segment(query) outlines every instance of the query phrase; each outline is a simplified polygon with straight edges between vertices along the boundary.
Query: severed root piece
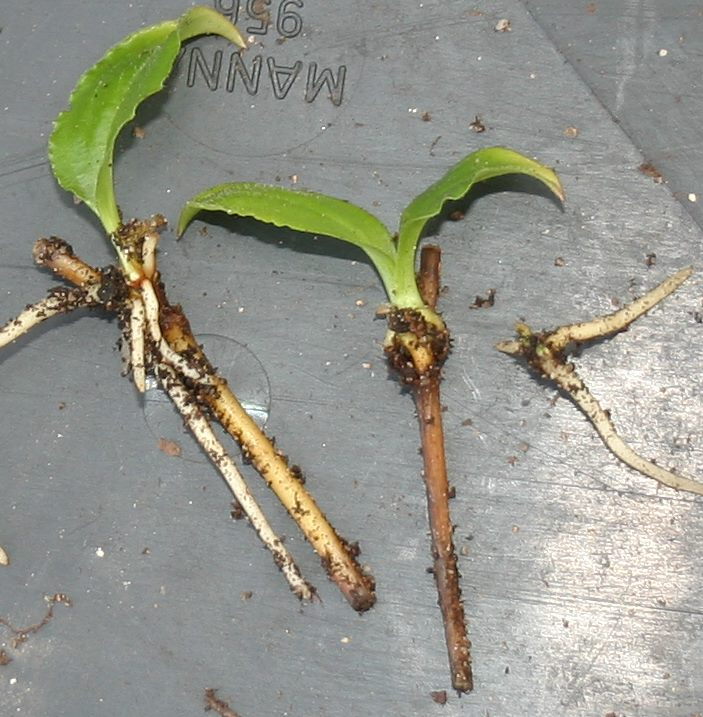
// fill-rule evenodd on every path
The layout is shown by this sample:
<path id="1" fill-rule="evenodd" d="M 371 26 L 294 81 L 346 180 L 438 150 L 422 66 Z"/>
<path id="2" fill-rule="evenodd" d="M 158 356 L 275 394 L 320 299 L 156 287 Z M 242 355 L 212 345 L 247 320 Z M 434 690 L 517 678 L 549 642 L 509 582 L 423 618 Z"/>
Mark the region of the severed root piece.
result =
<path id="1" fill-rule="evenodd" d="M 543 377 L 551 380 L 567 393 L 590 420 L 601 438 L 615 456 L 632 468 L 668 487 L 703 495 L 703 483 L 679 476 L 644 458 L 638 454 L 620 438 L 607 410 L 602 408 L 577 374 L 574 364 L 566 359 L 569 345 L 606 337 L 624 330 L 634 321 L 676 290 L 694 271 L 688 267 L 679 271 L 640 298 L 616 312 L 585 322 L 561 326 L 553 331 L 534 333 L 528 325 L 520 322 L 516 325 L 517 340 L 498 342 L 496 349 L 513 356 L 524 358 L 531 369 Z"/>

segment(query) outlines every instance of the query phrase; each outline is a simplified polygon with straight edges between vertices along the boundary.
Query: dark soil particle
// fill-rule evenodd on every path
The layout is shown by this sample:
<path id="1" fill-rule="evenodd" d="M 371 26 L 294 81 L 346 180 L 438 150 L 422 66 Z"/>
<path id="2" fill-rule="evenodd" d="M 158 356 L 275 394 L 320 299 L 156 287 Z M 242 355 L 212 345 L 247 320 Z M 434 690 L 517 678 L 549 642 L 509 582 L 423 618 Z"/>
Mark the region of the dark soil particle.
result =
<path id="1" fill-rule="evenodd" d="M 496 289 L 492 288 L 488 290 L 487 295 L 483 297 L 477 294 L 473 303 L 469 305 L 469 309 L 480 309 L 489 308 L 493 307 L 495 303 Z"/>

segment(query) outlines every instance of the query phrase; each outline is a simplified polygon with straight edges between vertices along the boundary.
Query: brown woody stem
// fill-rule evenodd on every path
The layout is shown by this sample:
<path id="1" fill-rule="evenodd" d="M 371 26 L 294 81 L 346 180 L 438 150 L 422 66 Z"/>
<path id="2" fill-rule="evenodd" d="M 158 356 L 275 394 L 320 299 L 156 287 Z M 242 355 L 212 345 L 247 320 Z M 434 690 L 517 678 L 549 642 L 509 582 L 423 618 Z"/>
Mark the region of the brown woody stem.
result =
<path id="1" fill-rule="evenodd" d="M 421 381 L 414 391 L 420 425 L 424 463 L 424 477 L 427 495 L 429 520 L 432 540 L 433 569 L 438 591 L 440 608 L 442 612 L 453 686 L 457 690 L 467 692 L 473 689 L 470 648 L 460 587 L 456 553 L 453 541 L 453 529 L 449 508 L 449 486 L 446 467 L 440 399 L 439 377 L 432 377 Z"/>
<path id="2" fill-rule="evenodd" d="M 417 379 L 412 384 L 419 419 L 424 465 L 424 479 L 427 493 L 429 521 L 432 541 L 433 567 L 443 619 L 453 687 L 458 691 L 467 692 L 473 690 L 473 681 L 470 648 L 459 581 L 460 577 L 453 537 L 454 530 L 450 515 L 449 502 L 450 489 L 447 474 L 440 394 L 441 370 L 442 359 L 438 359 L 436 364 L 426 371 L 420 371 Z M 429 307 L 435 310 L 440 284 L 440 249 L 435 246 L 425 246 L 421 253 L 420 290 Z"/>
<path id="3" fill-rule="evenodd" d="M 422 248 L 418 284 L 421 296 L 425 302 L 431 309 L 435 310 L 440 290 L 441 262 L 441 248 L 435 245 L 427 245 Z"/>

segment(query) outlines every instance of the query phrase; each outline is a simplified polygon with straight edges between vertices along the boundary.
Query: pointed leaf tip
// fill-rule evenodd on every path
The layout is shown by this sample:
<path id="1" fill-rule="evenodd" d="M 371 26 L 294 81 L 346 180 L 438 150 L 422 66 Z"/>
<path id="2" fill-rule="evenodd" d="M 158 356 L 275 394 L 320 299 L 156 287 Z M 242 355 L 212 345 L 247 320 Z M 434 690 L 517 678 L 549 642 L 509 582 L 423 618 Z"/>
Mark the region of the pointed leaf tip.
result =
<path id="1" fill-rule="evenodd" d="M 248 45 L 246 40 L 235 25 L 224 16 L 213 8 L 205 6 L 195 6 L 182 15 L 178 22 L 179 35 L 183 42 L 196 36 L 207 34 L 215 34 L 223 37 L 241 48 L 246 49 Z"/>
<path id="2" fill-rule="evenodd" d="M 399 271 L 398 282 L 401 295 L 415 291 L 415 255 L 422 232 L 427 222 L 438 215 L 447 201 L 462 199 L 478 182 L 509 174 L 521 174 L 531 176 L 540 181 L 563 202 L 565 194 L 560 179 L 554 170 L 513 150 L 503 147 L 492 147 L 479 150 L 465 157 L 447 171 L 444 176 L 415 198 L 402 213 L 400 224 L 398 242 Z"/>
<path id="3" fill-rule="evenodd" d="M 113 159 L 115 142 L 121 130 L 134 116 L 139 105 L 147 98 L 160 90 L 171 71 L 183 42 L 199 34 L 218 34 L 241 47 L 247 46 L 245 40 L 231 22 L 212 8 L 197 6 L 189 10 L 176 20 L 167 21 L 136 31 L 111 48 L 104 57 L 82 75 L 71 95 L 68 109 L 57 116 L 49 143 L 49 157 L 54 175 L 61 186 L 87 204 L 99 217 L 108 233 L 113 233 L 121 222 L 113 185 Z"/>

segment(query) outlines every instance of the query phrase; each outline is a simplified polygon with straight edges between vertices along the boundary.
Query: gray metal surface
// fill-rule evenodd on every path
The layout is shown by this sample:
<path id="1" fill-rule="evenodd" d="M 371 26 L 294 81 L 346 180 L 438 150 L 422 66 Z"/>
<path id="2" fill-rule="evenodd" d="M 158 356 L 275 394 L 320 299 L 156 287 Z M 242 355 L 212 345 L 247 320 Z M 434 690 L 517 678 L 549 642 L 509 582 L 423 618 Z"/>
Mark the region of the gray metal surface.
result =
<path id="1" fill-rule="evenodd" d="M 14 561 L 0 572 L 0 616 L 21 627 L 42 619 L 45 594 L 66 593 L 74 602 L 18 648 L 0 631 L 0 645 L 13 660 L 0 668 L 0 713 L 40 716 L 147 714 L 168 717 L 201 714 L 203 689 L 216 686 L 242 716 L 403 715 L 691 717 L 703 710 L 702 500 L 663 489 L 625 468 L 606 451 L 577 410 L 492 348 L 521 316 L 538 327 L 587 318 L 641 293 L 684 264 L 700 265 L 701 234 L 696 202 L 701 130 L 695 124 L 703 19 L 694 3 L 473 3 L 328 2 L 304 4 L 302 33 L 279 44 L 272 28 L 248 54 L 263 57 L 259 88 L 227 87 L 228 50 L 220 40 L 200 40 L 190 45 L 166 94 L 148 103 L 138 120 L 147 135 L 123 140 L 117 167 L 118 198 L 128 215 L 163 212 L 174 222 L 182 202 L 201 187 L 232 178 L 295 185 L 351 198 L 393 225 L 404 205 L 462 155 L 483 145 L 509 145 L 557 167 L 569 194 L 563 211 L 542 195 L 500 192 L 478 197 L 464 220 L 439 227 L 447 289 L 441 306 L 456 338 L 444 385 L 448 461 L 458 495 L 452 505 L 475 662 L 476 690 L 461 698 L 451 693 L 429 552 L 413 402 L 387 376 L 380 348 L 384 328 L 372 312 L 385 299 L 373 271 L 358 253 L 320 239 L 315 247 L 247 222 L 218 221 L 203 235 L 197 222 L 179 244 L 171 232 L 163 237 L 161 265 L 172 300 L 182 302 L 197 332 L 234 339 L 257 357 L 271 390 L 268 430 L 307 474 L 309 486 L 342 534 L 359 541 L 378 582 L 378 606 L 360 618 L 343 601 L 282 510 L 248 470 L 261 501 L 319 591 L 323 602 L 300 607 L 252 531 L 229 518 L 229 495 L 215 472 L 193 451 L 180 459 L 166 455 L 132 385 L 120 375 L 116 324 L 96 316 L 57 320 L 0 354 L 0 541 Z M 131 29 L 183 11 L 176 0 L 121 3 L 8 1 L 0 9 L 0 310 L 9 318 L 54 282 L 31 264 L 31 244 L 38 235 L 59 234 L 95 265 L 112 260 L 95 220 L 54 185 L 45 158 L 46 137 L 80 72 Z M 697 276 L 627 333 L 585 351 L 578 361 L 593 390 L 611 409 L 620 431 L 648 456 L 692 476 L 703 476 L 701 421 L 701 279 Z M 339 80 L 339 67 L 347 68 L 341 95 L 314 94 L 314 80 L 325 67 Z M 293 67 L 300 60 L 300 73 L 285 94 L 285 72 L 273 86 L 267 62 Z M 193 57 L 211 60 L 223 50 L 221 77 L 199 75 Z M 498 291 L 493 309 L 469 310 L 471 301 L 492 287 Z M 655 163 L 669 183 L 658 184 L 637 169 L 646 160 Z M 233 383 L 262 379 L 254 361 L 254 378 L 231 371 Z M 477 135 L 468 126 L 478 114 L 488 129 Z M 447 689 L 447 704 L 439 706 L 429 693 Z M 500 18 L 511 20 L 512 32 L 493 31 Z"/>

